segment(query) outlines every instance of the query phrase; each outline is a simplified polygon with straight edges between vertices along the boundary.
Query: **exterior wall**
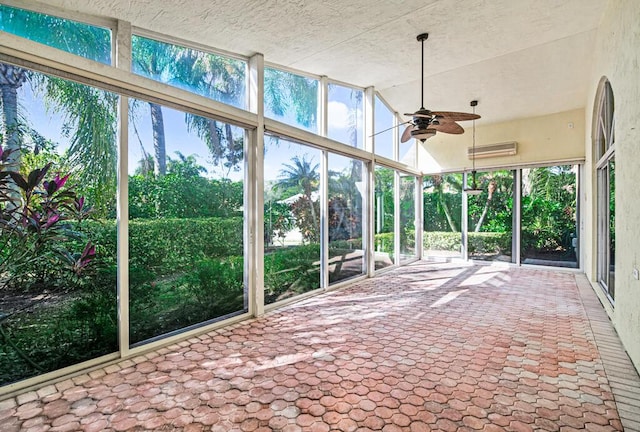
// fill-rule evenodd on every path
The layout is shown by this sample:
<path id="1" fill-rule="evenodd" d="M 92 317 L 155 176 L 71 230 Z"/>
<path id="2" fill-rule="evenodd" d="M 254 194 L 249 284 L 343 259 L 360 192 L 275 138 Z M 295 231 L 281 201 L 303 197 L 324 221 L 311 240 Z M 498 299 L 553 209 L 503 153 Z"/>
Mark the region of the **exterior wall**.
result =
<path id="1" fill-rule="evenodd" d="M 560 161 L 572 161 L 583 160 L 585 156 L 584 142 L 585 138 L 585 116 L 583 108 L 576 110 L 494 124 L 476 126 L 476 146 L 513 141 L 517 141 L 517 155 L 477 159 L 475 168 L 513 166 Z M 454 171 L 471 170 L 472 162 L 467 156 L 467 148 L 472 146 L 472 122 L 462 122 L 465 132 L 461 135 L 438 134 L 419 146 L 419 168 L 426 173 L 437 173 L 443 171 Z M 476 111 L 481 115 L 481 109 Z"/>
<path id="2" fill-rule="evenodd" d="M 587 193 L 584 208 L 583 252 L 588 276 L 607 311 L 636 369 L 640 370 L 640 281 L 632 278 L 633 267 L 640 268 L 640 186 L 640 107 L 640 3 L 636 0 L 611 0 L 600 24 L 594 54 L 593 72 L 585 111 L 587 136 L 585 146 L 587 160 L 585 182 Z M 615 106 L 616 216 L 616 259 L 615 304 L 614 308 L 596 283 L 596 187 L 593 145 L 591 134 L 596 90 L 602 76 L 606 76 L 613 87 Z"/>

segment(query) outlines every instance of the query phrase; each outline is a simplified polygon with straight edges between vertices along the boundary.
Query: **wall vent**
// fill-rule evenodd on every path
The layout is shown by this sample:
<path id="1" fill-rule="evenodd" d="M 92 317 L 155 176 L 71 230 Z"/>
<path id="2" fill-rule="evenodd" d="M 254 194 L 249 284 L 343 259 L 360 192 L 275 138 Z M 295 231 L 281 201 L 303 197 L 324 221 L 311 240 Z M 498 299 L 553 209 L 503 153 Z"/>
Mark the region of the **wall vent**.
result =
<path id="1" fill-rule="evenodd" d="M 517 151 L 517 142 L 514 141 L 480 146 L 475 147 L 475 159 L 482 158 L 494 157 L 507 156 L 511 156 L 516 155 Z M 470 147 L 467 152 L 468 158 L 471 159 L 474 157 L 474 149 Z"/>

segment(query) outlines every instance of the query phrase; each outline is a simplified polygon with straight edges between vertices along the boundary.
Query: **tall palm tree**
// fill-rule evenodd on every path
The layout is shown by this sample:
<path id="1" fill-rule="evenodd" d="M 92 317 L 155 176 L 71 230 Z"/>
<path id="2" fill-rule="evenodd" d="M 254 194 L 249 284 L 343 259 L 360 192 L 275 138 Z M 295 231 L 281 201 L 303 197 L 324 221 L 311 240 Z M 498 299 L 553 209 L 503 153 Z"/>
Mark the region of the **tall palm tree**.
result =
<path id="1" fill-rule="evenodd" d="M 169 44 L 134 35 L 132 38 L 132 63 L 133 71 L 139 74 L 161 82 L 165 82 L 170 81 L 173 77 L 171 68 L 175 63 L 175 55 L 179 47 Z M 148 102 L 151 116 L 153 143 L 155 157 L 154 162 L 154 170 L 157 176 L 164 176 L 166 173 L 166 144 L 163 115 L 161 106 L 153 102 Z"/>
<path id="2" fill-rule="evenodd" d="M 187 49 L 180 54 L 177 66 L 180 78 L 199 93 L 234 106 L 243 106 L 243 101 L 245 94 L 245 63 L 237 60 Z M 212 163 L 226 171 L 225 177 L 232 170 L 237 170 L 243 157 L 243 146 L 242 137 L 234 137 L 233 128 L 230 124 L 222 124 L 215 120 L 187 113 L 185 119 L 189 131 L 194 130 L 207 146 L 212 157 Z"/>
<path id="3" fill-rule="evenodd" d="M 19 134 L 18 107 L 18 101 L 17 90 L 27 81 L 27 70 L 14 66 L 8 64 L 0 63 L 0 94 L 2 105 L 2 124 L 4 128 L 2 135 L 3 139 L 2 146 L 3 150 L 10 152 L 6 160 L 6 166 L 9 171 L 19 171 L 20 163 L 20 154 L 21 142 Z M 8 206 L 15 207 L 20 195 L 17 185 L 12 182 L 9 186 L 10 199 Z"/>

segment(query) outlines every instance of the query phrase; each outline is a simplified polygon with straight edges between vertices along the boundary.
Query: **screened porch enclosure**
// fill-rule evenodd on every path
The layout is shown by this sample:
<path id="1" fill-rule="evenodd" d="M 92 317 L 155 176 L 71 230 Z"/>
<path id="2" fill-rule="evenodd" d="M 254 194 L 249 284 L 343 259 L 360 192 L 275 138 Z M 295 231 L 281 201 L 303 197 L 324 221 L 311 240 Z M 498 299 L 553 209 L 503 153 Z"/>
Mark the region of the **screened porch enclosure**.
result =
<path id="1" fill-rule="evenodd" d="M 486 170 L 479 174 L 483 194 L 472 198 L 461 193 L 468 173 L 425 173 L 420 169 L 418 142 L 400 143 L 401 118 L 377 91 L 271 64 L 260 53 L 247 58 L 107 19 L 75 19 L 2 4 L 0 8 L 1 45 L 13 47 L 1 53 L 0 76 L 9 83 L 2 95 L 2 167 L 0 209 L 3 223 L 0 256 L 0 332 L 0 394 L 40 384 L 229 325 L 326 291 L 343 287 L 424 258 L 494 260 L 519 264 L 578 267 L 578 165 Z"/>

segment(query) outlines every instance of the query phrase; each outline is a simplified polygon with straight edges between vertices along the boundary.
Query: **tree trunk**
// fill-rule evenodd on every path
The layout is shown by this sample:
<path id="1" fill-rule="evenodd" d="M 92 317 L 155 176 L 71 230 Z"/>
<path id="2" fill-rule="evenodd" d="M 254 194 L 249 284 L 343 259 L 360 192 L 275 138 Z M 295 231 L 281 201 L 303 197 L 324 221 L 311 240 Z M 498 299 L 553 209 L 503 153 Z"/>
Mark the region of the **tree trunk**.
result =
<path id="1" fill-rule="evenodd" d="M 231 124 L 225 123 L 225 132 L 227 143 L 227 155 L 229 165 L 225 174 L 225 177 L 228 177 L 231 170 L 235 164 L 234 140 L 232 130 Z"/>
<path id="2" fill-rule="evenodd" d="M 0 85 L 1 88 L 3 119 L 5 127 L 3 139 L 3 151 L 11 151 L 5 161 L 5 170 L 18 172 L 20 168 L 20 140 L 18 128 L 17 101 L 17 89 L 14 85 L 8 84 Z M 21 196 L 19 188 L 14 182 L 9 181 L 8 186 L 9 201 L 7 204 L 7 210 L 12 210 L 18 207 L 20 203 Z"/>
<path id="3" fill-rule="evenodd" d="M 154 148 L 155 154 L 155 172 L 157 176 L 164 176 L 166 173 L 166 150 L 164 126 L 161 106 L 150 102 L 151 117 L 152 123 Z"/>
<path id="4" fill-rule="evenodd" d="M 485 218 L 488 211 L 489 204 L 491 200 L 489 197 L 486 202 L 481 215 L 475 227 L 474 232 L 479 232 Z"/>
<path id="5" fill-rule="evenodd" d="M 451 214 L 450 210 L 443 196 L 440 197 L 440 202 L 442 206 L 443 210 L 449 226 L 452 232 L 458 232 L 458 230 L 452 217 Z"/>

